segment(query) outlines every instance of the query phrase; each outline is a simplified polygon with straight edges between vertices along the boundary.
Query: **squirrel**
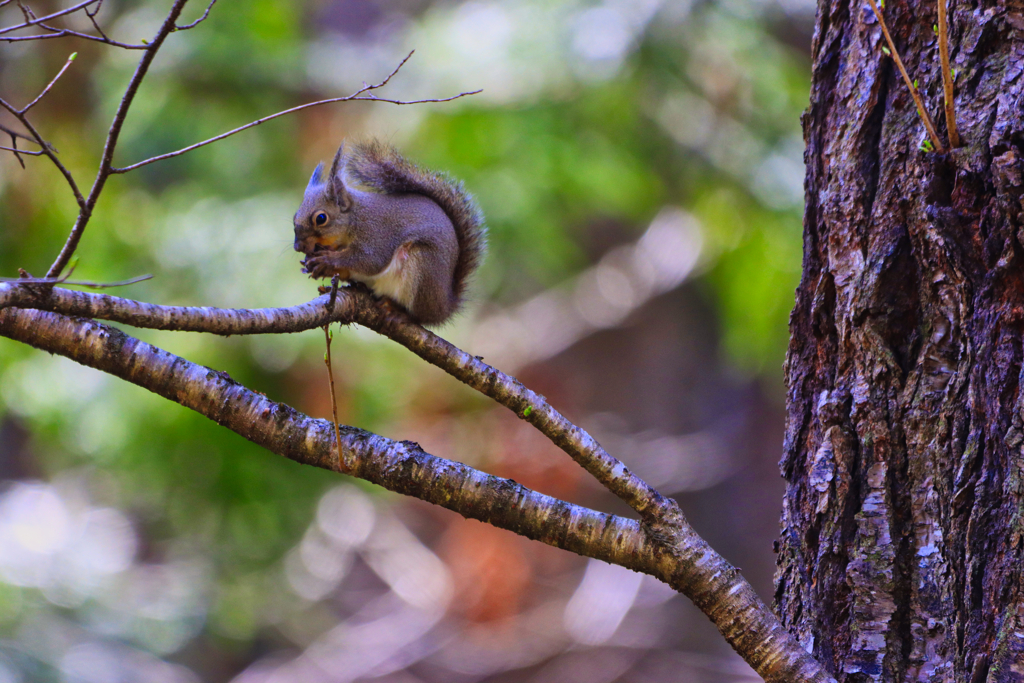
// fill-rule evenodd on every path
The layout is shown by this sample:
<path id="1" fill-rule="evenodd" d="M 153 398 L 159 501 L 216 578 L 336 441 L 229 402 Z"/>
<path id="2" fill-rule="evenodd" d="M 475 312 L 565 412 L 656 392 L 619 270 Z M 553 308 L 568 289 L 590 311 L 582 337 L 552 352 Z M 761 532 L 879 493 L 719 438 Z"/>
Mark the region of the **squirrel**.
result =
<path id="1" fill-rule="evenodd" d="M 462 184 L 443 174 L 424 169 L 404 159 L 394 148 L 377 141 L 356 144 L 348 154 L 341 144 L 325 177 L 322 163 L 315 168 L 294 219 L 294 249 L 305 254 L 304 271 L 316 279 L 334 276 L 366 284 L 375 294 L 395 301 L 420 323 L 436 325 L 447 321 L 462 305 L 468 278 L 481 262 L 486 250 L 486 230 L 481 210 Z M 350 180 L 367 189 L 353 187 Z"/>

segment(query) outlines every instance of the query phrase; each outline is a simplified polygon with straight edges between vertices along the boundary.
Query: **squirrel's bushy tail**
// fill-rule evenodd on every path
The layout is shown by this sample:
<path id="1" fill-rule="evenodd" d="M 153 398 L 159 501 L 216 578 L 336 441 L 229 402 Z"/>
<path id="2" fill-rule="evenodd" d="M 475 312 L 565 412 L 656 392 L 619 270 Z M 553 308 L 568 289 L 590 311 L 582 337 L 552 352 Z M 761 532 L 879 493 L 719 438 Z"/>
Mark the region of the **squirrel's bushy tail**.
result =
<path id="1" fill-rule="evenodd" d="M 456 307 L 462 302 L 470 274 L 478 267 L 486 252 L 486 230 L 482 212 L 473 198 L 464 188 L 462 183 L 444 174 L 422 168 L 405 159 L 393 148 L 378 140 L 356 143 L 346 155 L 345 171 L 357 182 L 381 193 L 412 193 L 427 196 L 441 207 L 453 224 L 459 246 L 459 257 L 455 267 L 452 290 Z"/>

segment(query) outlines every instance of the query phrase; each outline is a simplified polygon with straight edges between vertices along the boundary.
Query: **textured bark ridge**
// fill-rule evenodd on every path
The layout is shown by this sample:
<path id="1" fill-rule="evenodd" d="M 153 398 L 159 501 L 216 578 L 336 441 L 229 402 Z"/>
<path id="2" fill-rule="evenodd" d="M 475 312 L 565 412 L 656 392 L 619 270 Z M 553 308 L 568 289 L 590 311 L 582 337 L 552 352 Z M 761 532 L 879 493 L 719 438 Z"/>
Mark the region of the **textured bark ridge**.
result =
<path id="1" fill-rule="evenodd" d="M 918 149 L 927 135 L 893 63 L 881 52 L 882 34 L 869 8 L 848 0 L 821 0 L 814 40 L 814 71 L 810 107 L 805 116 L 807 187 L 803 274 L 791 323 L 792 339 L 786 366 L 789 417 L 781 469 L 788 483 L 779 549 L 776 602 L 780 617 L 841 681 L 1024 681 L 1024 592 L 1022 588 L 1024 506 L 1024 395 L 1021 390 L 1024 319 L 1024 215 L 1022 211 L 1024 135 L 1024 7 L 1018 2 L 950 5 L 950 52 L 956 76 L 956 113 L 963 146 L 943 156 Z M 884 12 L 897 46 L 944 137 L 935 6 L 915 0 L 890 0 Z"/>

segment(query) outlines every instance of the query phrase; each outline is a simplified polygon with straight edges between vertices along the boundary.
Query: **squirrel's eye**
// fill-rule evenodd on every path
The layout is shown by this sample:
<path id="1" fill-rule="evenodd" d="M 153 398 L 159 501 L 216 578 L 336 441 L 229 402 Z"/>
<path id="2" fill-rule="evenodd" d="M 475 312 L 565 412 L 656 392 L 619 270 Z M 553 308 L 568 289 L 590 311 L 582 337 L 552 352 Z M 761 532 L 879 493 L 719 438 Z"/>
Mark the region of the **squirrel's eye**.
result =
<path id="1" fill-rule="evenodd" d="M 315 225 L 320 226 L 324 225 L 328 219 L 327 215 L 323 212 L 319 212 L 321 213 L 316 214 L 314 218 Z"/>

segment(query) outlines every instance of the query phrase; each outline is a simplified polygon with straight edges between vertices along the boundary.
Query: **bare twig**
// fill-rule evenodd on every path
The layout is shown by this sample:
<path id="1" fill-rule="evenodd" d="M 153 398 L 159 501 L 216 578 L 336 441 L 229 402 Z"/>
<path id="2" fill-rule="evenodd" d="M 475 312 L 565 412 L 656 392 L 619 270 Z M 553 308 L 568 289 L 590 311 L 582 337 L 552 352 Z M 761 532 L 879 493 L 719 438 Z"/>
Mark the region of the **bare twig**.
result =
<path id="1" fill-rule="evenodd" d="M 26 167 L 19 154 L 25 154 L 31 156 L 38 156 L 43 155 L 43 152 L 35 151 L 27 151 L 17 147 L 17 140 L 20 138 L 38 145 L 37 140 L 33 138 L 20 133 L 0 124 L 0 130 L 10 136 L 12 148 L 3 147 L 2 149 L 12 151 L 21 164 L 22 168 Z M 56 148 L 47 141 L 43 140 L 44 147 L 55 153 L 57 152 Z"/>
<path id="2" fill-rule="evenodd" d="M 109 38 L 97 21 L 96 18 L 103 5 L 103 0 L 99 0 L 94 10 L 90 11 L 87 7 L 83 10 L 88 17 L 93 26 L 103 39 L 108 42 L 111 42 Z"/>
<path id="3" fill-rule="evenodd" d="M 937 0 L 938 14 L 938 36 L 940 60 L 943 82 L 945 114 L 950 147 L 955 149 L 961 145 L 956 123 L 954 97 L 954 87 L 949 58 L 947 14 L 946 9 L 946 0 Z"/>
<path id="4" fill-rule="evenodd" d="M 23 108 L 19 110 L 19 114 L 25 114 L 32 108 L 48 93 L 58 80 L 70 66 L 77 56 L 77 52 L 70 55 L 64 65 L 60 70 L 38 96 Z"/>
<path id="5" fill-rule="evenodd" d="M 926 128 L 935 150 L 940 153 L 945 151 L 931 118 L 926 109 L 923 101 L 917 88 L 909 76 L 894 44 L 882 14 L 875 0 L 868 1 L 879 23 L 892 55 L 916 105 L 918 113 Z"/>
<path id="6" fill-rule="evenodd" d="M 21 24 L 0 28 L 0 35 L 15 31 L 39 24 L 63 16 L 74 13 L 102 0 L 88 0 L 45 16 L 36 18 L 32 13 L 30 9 L 21 4 L 20 0 L 18 3 L 26 17 L 26 21 Z"/>
<path id="7" fill-rule="evenodd" d="M 0 150 L 9 151 L 14 152 L 16 156 L 20 154 L 31 156 L 39 156 L 44 155 L 44 152 L 40 150 L 35 151 L 19 149 L 15 147 L 0 146 Z"/>
<path id="8" fill-rule="evenodd" d="M 191 29 L 205 21 L 217 0 L 211 0 L 203 15 L 189 24 L 175 27 L 175 31 L 183 31 Z"/>
<path id="9" fill-rule="evenodd" d="M 0 41 L 11 43 L 53 39 L 58 39 L 64 37 L 77 37 L 83 39 L 102 43 L 128 50 L 147 50 L 150 46 L 146 44 L 132 44 L 114 40 L 104 36 L 94 36 L 69 29 L 58 29 L 41 23 L 41 27 L 52 32 L 45 34 L 35 34 L 27 36 L 0 36 Z"/>
<path id="10" fill-rule="evenodd" d="M 12 142 L 12 147 L 0 147 L 0 149 L 13 152 L 23 169 L 26 167 L 20 155 L 24 154 L 30 156 L 43 156 L 49 152 L 55 154 L 56 150 L 51 144 L 39 137 L 29 137 L 0 125 L 0 129 L 10 135 Z M 40 101 L 50 90 L 56 82 L 69 67 L 78 53 L 72 53 L 64 65 L 57 74 L 35 99 L 21 109 L 15 109 L 5 101 L 0 105 L 7 109 L 32 131 L 31 125 L 27 121 L 25 114 Z M 39 151 L 29 151 L 18 149 L 16 145 L 18 137 L 41 145 L 43 149 Z"/>
<path id="11" fill-rule="evenodd" d="M 19 137 L 30 141 L 31 139 L 4 126 L 0 125 L 0 130 L 7 133 L 11 139 L 11 148 L 1 147 L 0 148 L 12 152 L 19 163 L 22 169 L 25 169 L 25 164 L 21 155 L 23 151 L 17 148 L 17 141 Z M 41 150 L 40 152 L 24 152 L 27 154 L 33 156 L 42 154 Z"/>
<path id="12" fill-rule="evenodd" d="M 4 100 L 0 97 L 0 106 L 13 114 L 28 131 L 31 135 L 29 139 L 41 147 L 43 154 L 49 158 L 65 178 L 75 197 L 81 212 L 85 206 L 85 200 L 80 191 L 77 184 L 69 170 L 58 158 L 54 146 L 44 139 L 35 128 L 24 113 Z M 19 134 L 18 137 L 26 137 Z"/>
<path id="13" fill-rule="evenodd" d="M 9 135 L 13 138 L 18 138 L 26 140 L 35 143 L 35 139 L 13 130 L 1 124 L 0 125 L 0 130 Z"/>
<path id="14" fill-rule="evenodd" d="M 339 424 L 337 412 L 337 404 L 333 374 L 331 351 L 332 336 L 328 324 L 323 327 L 325 335 L 326 349 L 324 357 L 324 361 L 328 372 L 332 410 L 333 422 L 335 433 L 337 449 L 338 465 L 340 471 L 347 472 L 351 470 L 343 455 Z"/>
<path id="15" fill-rule="evenodd" d="M 369 100 L 400 105 L 429 103 L 450 101 L 482 92 L 479 90 L 461 93 L 448 98 L 428 99 L 406 101 L 355 95 L 327 99 L 309 103 L 276 113 L 193 145 L 168 153 L 150 158 L 125 167 L 115 167 L 111 169 L 111 173 L 120 174 L 125 173 L 158 161 L 179 156 L 186 153 L 229 137 L 243 131 L 279 117 L 309 108 L 330 103 L 352 101 L 365 101 Z"/>
<path id="16" fill-rule="evenodd" d="M 152 279 L 154 275 L 150 274 L 139 276 L 125 280 L 106 283 L 102 283 L 86 281 L 69 280 L 70 272 L 64 276 L 59 278 L 44 278 L 26 277 L 12 278 L 0 277 L 0 282 L 7 282 L 23 284 L 63 284 L 75 286 L 82 286 L 96 289 L 121 287 Z"/>
<path id="17" fill-rule="evenodd" d="M 408 101 L 380 98 L 373 95 L 371 91 L 384 87 L 413 54 L 411 51 L 386 78 L 377 84 L 367 85 L 347 96 L 326 99 L 304 104 L 275 113 L 203 141 L 175 151 L 150 158 L 125 167 L 113 167 L 111 173 L 125 173 L 158 161 L 178 156 L 229 137 L 253 127 L 280 117 L 306 109 L 330 103 L 353 101 L 365 101 L 369 100 L 400 105 L 445 102 L 480 93 L 480 90 L 459 93 L 451 97 Z"/>
<path id="18" fill-rule="evenodd" d="M 142 56 L 131 79 L 109 129 L 96 177 L 88 197 L 80 208 L 78 217 L 61 251 L 47 273 L 47 277 L 54 277 L 60 274 L 72 257 L 91 216 L 93 210 L 105 184 L 111 173 L 112 159 L 126 116 L 141 83 L 158 51 L 166 38 L 174 29 L 175 24 L 187 0 L 175 0 L 164 21 Z"/>
<path id="19" fill-rule="evenodd" d="M 16 0 L 18 6 L 20 10 L 21 10 L 26 21 L 32 21 L 36 19 L 34 12 L 28 7 L 23 4 L 22 0 Z"/>

